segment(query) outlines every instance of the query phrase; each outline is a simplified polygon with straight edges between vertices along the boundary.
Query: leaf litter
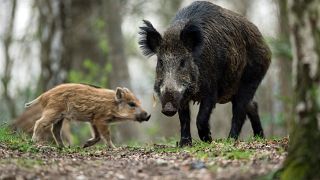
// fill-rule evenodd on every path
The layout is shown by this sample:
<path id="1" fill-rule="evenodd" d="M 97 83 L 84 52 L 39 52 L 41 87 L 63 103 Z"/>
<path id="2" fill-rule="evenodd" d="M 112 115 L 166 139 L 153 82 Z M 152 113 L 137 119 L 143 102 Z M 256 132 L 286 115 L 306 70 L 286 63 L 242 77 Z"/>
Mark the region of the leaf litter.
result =
<path id="1" fill-rule="evenodd" d="M 79 180 L 96 179 L 255 179 L 272 173 L 281 168 L 282 163 L 287 153 L 288 142 L 287 138 L 276 140 L 256 140 L 228 142 L 224 140 L 218 140 L 214 141 L 210 144 L 196 143 L 193 147 L 179 148 L 165 144 L 156 144 L 139 147 L 135 147 L 125 146 L 114 149 L 107 149 L 102 146 L 89 148 L 84 150 L 80 148 L 69 148 L 59 149 L 55 147 L 49 146 L 34 145 L 38 152 L 26 152 L 19 150 L 10 149 L 4 143 L 0 147 L 0 179 L 75 179 Z"/>

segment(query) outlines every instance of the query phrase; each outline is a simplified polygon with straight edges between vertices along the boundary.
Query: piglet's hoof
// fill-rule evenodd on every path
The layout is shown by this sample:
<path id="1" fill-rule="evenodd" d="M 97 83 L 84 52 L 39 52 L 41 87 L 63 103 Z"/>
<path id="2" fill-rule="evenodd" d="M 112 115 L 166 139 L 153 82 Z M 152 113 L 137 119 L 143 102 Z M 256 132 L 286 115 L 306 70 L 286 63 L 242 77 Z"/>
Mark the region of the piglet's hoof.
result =
<path id="1" fill-rule="evenodd" d="M 107 149 L 116 150 L 117 150 L 117 147 L 113 145 L 111 146 L 107 146 Z"/>
<path id="2" fill-rule="evenodd" d="M 90 141 L 86 142 L 83 146 L 83 148 L 87 148 L 94 145 L 96 143 L 94 143 Z"/>
<path id="3" fill-rule="evenodd" d="M 190 138 L 181 138 L 180 142 L 179 143 L 179 147 L 193 146 L 192 145 L 192 139 Z"/>
<path id="4" fill-rule="evenodd" d="M 86 144 L 83 145 L 82 148 L 86 148 L 90 146 L 86 143 Z"/>

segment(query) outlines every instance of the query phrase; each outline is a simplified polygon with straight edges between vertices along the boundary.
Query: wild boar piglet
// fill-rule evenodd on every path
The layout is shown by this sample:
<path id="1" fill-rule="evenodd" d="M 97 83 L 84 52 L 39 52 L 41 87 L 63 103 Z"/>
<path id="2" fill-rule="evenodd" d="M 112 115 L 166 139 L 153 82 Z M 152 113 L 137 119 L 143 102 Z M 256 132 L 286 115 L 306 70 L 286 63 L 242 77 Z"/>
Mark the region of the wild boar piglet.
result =
<path id="1" fill-rule="evenodd" d="M 115 91 L 84 84 L 61 84 L 47 91 L 34 100 L 24 105 L 28 107 L 36 104 L 40 104 L 42 108 L 42 115 L 40 119 L 36 121 L 33 132 L 32 140 L 36 142 L 41 141 L 41 135 L 47 126 L 52 126 L 52 134 L 58 146 L 64 146 L 61 137 L 60 131 L 64 120 L 72 120 L 85 122 L 89 122 L 91 126 L 93 137 L 86 142 L 83 147 L 88 147 L 94 145 L 102 138 L 109 147 L 114 148 L 114 146 L 111 140 L 108 124 L 115 122 L 119 122 L 127 120 L 137 121 L 140 122 L 149 120 L 151 116 L 141 107 L 141 102 L 129 89 L 117 87 Z"/>

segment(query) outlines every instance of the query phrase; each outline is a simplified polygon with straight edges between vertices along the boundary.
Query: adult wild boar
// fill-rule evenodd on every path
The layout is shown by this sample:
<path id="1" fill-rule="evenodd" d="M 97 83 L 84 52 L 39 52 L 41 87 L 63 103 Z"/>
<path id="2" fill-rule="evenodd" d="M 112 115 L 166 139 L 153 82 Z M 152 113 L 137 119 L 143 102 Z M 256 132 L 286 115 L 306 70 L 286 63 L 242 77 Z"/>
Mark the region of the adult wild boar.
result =
<path id="1" fill-rule="evenodd" d="M 247 115 L 249 117 L 253 130 L 255 136 L 263 137 L 264 135 L 259 116 L 257 103 L 252 99 L 270 64 L 271 54 L 269 49 L 257 27 L 242 16 L 209 2 L 202 1 L 198 1 L 193 3 L 189 6 L 180 10 L 173 19 L 169 27 L 162 36 L 158 32 L 149 21 L 144 20 L 144 25 L 139 34 L 141 35 L 139 43 L 144 55 L 148 56 L 157 55 L 156 77 L 154 87 L 155 92 L 157 93 L 161 101 L 162 107 L 162 113 L 168 116 L 172 116 L 178 112 L 180 120 L 181 130 L 181 135 L 180 146 L 191 145 L 192 143 L 190 131 L 190 118 L 189 101 L 199 102 L 200 106 L 196 122 L 199 136 L 202 141 L 210 142 L 212 141 L 209 123 L 210 114 L 216 103 L 224 104 L 222 103 L 232 102 L 232 113 L 233 111 L 232 123 L 229 137 L 237 139 Z"/>

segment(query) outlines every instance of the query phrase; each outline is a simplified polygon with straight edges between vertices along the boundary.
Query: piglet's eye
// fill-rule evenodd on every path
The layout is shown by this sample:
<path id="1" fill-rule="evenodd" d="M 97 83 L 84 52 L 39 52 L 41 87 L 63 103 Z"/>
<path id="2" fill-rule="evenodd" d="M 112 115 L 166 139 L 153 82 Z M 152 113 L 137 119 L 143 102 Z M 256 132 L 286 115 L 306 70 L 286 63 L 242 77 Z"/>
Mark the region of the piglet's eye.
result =
<path id="1" fill-rule="evenodd" d="M 136 107 L 136 104 L 134 102 L 130 102 L 127 104 L 131 107 Z"/>

